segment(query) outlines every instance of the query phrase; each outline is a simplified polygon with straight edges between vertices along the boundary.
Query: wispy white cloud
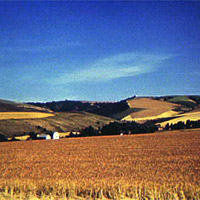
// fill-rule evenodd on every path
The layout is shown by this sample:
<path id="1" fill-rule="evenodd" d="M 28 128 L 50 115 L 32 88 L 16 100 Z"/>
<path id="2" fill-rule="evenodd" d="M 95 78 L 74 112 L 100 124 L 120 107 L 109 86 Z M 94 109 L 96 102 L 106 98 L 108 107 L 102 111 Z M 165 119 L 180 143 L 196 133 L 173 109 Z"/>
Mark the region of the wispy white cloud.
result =
<path id="1" fill-rule="evenodd" d="M 167 55 L 159 55 L 132 53 L 127 53 L 125 54 L 120 54 L 98 60 L 94 63 L 86 66 L 84 66 L 84 69 L 80 69 L 75 71 L 67 72 L 59 77 L 55 78 L 57 79 L 53 81 L 53 84 L 63 84 L 75 82 L 97 82 L 108 81 L 112 79 L 115 79 L 125 77 L 130 77 L 135 76 L 146 73 L 152 72 L 163 62 L 171 58 L 171 56 Z"/>

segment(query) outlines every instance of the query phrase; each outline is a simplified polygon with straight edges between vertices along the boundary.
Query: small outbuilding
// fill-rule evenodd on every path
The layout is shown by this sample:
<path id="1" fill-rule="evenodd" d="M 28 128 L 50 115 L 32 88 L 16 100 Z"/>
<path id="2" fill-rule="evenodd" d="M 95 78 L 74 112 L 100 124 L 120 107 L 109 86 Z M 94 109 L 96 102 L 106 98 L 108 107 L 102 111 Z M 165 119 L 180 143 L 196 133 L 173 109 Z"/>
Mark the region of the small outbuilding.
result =
<path id="1" fill-rule="evenodd" d="M 48 134 L 40 134 L 42 135 L 37 135 L 37 139 L 42 140 L 47 140 L 51 139 L 51 136 Z"/>

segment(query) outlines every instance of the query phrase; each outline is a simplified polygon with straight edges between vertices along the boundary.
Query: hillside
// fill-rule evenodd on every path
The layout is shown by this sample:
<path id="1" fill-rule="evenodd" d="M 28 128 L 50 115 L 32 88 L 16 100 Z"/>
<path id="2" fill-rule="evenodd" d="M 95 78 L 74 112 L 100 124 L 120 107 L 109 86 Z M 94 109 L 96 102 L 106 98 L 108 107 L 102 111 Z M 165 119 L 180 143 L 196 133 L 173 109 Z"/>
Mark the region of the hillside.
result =
<path id="1" fill-rule="evenodd" d="M 85 127 L 92 125 L 95 127 L 101 126 L 113 120 L 113 119 L 91 113 L 84 112 L 78 111 L 80 112 L 53 112 L 49 109 L 21 103 L 17 103 L 10 101 L 4 100 L 0 100 L 0 134 L 10 137 L 17 135 L 22 135 L 29 132 L 33 131 L 37 133 L 41 133 L 47 131 L 51 131 L 68 132 L 72 130 L 76 131 Z"/>
<path id="2" fill-rule="evenodd" d="M 131 98 L 127 99 L 127 102 L 130 108 L 129 109 L 130 113 L 122 119 L 128 121 L 132 121 L 143 122 L 149 120 L 161 120 L 160 126 L 164 126 L 168 123 L 176 123 L 179 121 L 187 121 L 188 119 L 192 120 L 196 120 L 200 119 L 200 96 L 194 95 L 185 95 L 183 96 L 171 96 L 153 97 L 149 97 Z M 130 111 L 132 110 L 133 112 Z"/>
<path id="3" fill-rule="evenodd" d="M 159 118 L 170 117 L 174 116 L 179 113 L 178 112 L 174 110 L 181 106 L 180 105 L 174 104 L 172 103 L 159 100 L 156 100 L 152 98 L 135 98 L 127 101 L 130 108 L 134 108 L 136 111 L 123 118 L 123 120 L 132 121 L 142 121 L 155 119 Z"/>
<path id="4" fill-rule="evenodd" d="M 146 117 L 148 120 L 150 116 L 151 117 L 155 118 L 159 115 L 163 115 L 160 117 L 171 117 L 177 114 L 184 112 L 188 112 L 196 109 L 200 103 L 200 96 L 190 95 L 186 96 L 172 96 L 150 97 L 138 97 L 134 96 L 117 102 L 109 102 L 75 101 L 70 100 L 60 101 L 55 101 L 43 103 L 27 103 L 30 105 L 36 106 L 45 109 L 49 109 L 55 112 L 83 111 L 113 118 L 119 120 L 123 119 L 130 120 L 138 118 L 142 118 Z"/>
<path id="5" fill-rule="evenodd" d="M 8 119 L 0 120 L 0 134 L 2 134 L 6 136 L 11 137 L 15 135 L 22 135 L 29 132 L 33 131 L 37 133 L 41 133 L 47 131 L 51 131 L 68 132 L 72 130 L 76 131 L 87 126 L 92 125 L 97 128 L 97 127 L 112 121 L 112 119 L 94 114 L 90 113 L 82 112 L 67 112 L 65 113 L 55 113 L 55 115 L 50 117 L 40 118 L 34 118 L 36 119 L 30 118 L 22 119 Z"/>
<path id="6" fill-rule="evenodd" d="M 53 112 L 49 109 L 36 106 L 33 106 L 29 104 L 15 102 L 7 100 L 4 100 L 0 99 L 0 112 Z"/>
<path id="7" fill-rule="evenodd" d="M 25 104 L 4 100 L 0 100 L 0 134 L 11 137 L 15 135 L 21 135 L 33 131 L 37 133 L 41 133 L 47 131 L 51 131 L 68 132 L 72 130 L 76 131 L 81 129 L 90 125 L 94 126 L 95 128 L 100 127 L 111 121 L 117 120 L 136 121 L 142 123 L 148 120 L 155 120 L 160 123 L 163 127 L 167 123 L 173 123 L 181 120 L 186 121 L 187 119 L 196 120 L 200 119 L 200 96 L 176 96 L 154 97 L 134 97 L 136 96 L 117 102 L 100 102 L 78 101 L 65 101 L 41 103 L 31 103 Z"/>
<path id="8" fill-rule="evenodd" d="M 165 101 L 174 103 L 182 105 L 189 108 L 194 108 L 198 105 L 200 104 L 200 96 L 198 95 L 186 95 L 180 96 L 176 95 L 174 96 L 169 96 L 157 97 L 154 99 Z"/>
<path id="9" fill-rule="evenodd" d="M 172 119 L 159 123 L 157 124 L 159 124 L 163 127 L 165 127 L 167 123 L 168 124 L 175 124 L 181 121 L 185 123 L 188 121 L 186 120 L 195 121 L 200 120 L 200 113 L 199 111 L 195 111 L 193 112 L 189 112 L 182 114 L 177 115 L 176 118 Z"/>

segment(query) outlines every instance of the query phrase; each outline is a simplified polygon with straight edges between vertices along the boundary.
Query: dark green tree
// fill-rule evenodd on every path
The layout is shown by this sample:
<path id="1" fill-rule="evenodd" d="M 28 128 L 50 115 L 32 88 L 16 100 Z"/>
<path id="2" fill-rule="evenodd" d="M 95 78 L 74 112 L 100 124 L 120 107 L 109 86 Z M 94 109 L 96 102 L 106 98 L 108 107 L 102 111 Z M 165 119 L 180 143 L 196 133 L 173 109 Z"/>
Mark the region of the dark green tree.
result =
<path id="1" fill-rule="evenodd" d="M 32 130 L 31 132 L 29 132 L 30 139 L 34 140 L 37 139 L 37 133 L 33 132 Z"/>
<path id="2" fill-rule="evenodd" d="M 0 134 L 0 142 L 7 141 L 7 137 L 4 135 Z"/>
<path id="3" fill-rule="evenodd" d="M 170 128 L 169 123 L 167 123 L 165 127 L 165 130 L 169 130 Z"/>
<path id="4" fill-rule="evenodd" d="M 80 136 L 94 136 L 98 135 L 98 131 L 92 126 L 91 126 L 84 128 L 81 132 Z"/>

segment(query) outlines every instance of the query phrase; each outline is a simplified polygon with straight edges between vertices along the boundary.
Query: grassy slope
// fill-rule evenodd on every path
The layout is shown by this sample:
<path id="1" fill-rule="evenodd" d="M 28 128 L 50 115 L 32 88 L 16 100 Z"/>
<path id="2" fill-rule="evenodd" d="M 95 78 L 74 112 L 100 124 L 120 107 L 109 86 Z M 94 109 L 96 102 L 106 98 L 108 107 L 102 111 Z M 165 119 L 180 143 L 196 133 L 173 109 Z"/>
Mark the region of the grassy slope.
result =
<path id="1" fill-rule="evenodd" d="M 128 100 L 128 103 L 130 107 L 130 108 L 134 108 L 139 110 L 138 112 L 134 112 L 123 119 L 126 120 L 130 120 L 128 121 L 135 120 L 146 120 L 155 119 L 161 117 L 171 117 L 175 115 L 176 115 L 177 112 L 171 111 L 178 106 L 175 104 L 158 100 L 156 100 L 149 98 L 134 98 L 136 99 Z"/>
<path id="2" fill-rule="evenodd" d="M 167 123 L 172 124 L 174 124 L 180 121 L 187 123 L 185 122 L 188 120 L 196 121 L 200 119 L 200 112 L 189 112 L 181 115 L 177 115 L 180 117 L 171 120 L 160 123 L 161 126 L 164 127 L 165 127 L 165 126 Z"/>
<path id="3" fill-rule="evenodd" d="M 26 119 L 4 120 L 0 120 L 0 134 L 3 134 L 7 136 L 11 137 L 14 135 L 20 135 L 26 132 L 28 132 L 33 131 L 38 133 L 42 132 L 42 128 L 46 128 L 48 130 L 52 131 L 67 132 L 73 130 L 77 130 L 83 128 L 87 126 L 92 125 L 96 128 L 113 120 L 110 118 L 105 117 L 89 113 L 83 112 L 78 112 L 74 113 L 70 112 L 71 113 L 55 113 L 55 116 L 51 117 L 35 119 Z"/>
<path id="4" fill-rule="evenodd" d="M 164 127 L 167 123 L 171 124 L 172 123 L 176 123 L 180 121 L 186 122 L 189 118 L 189 120 L 193 120 L 195 121 L 200 119 L 200 109 L 197 102 L 196 102 L 188 96 L 173 96 L 171 97 L 166 99 L 160 98 L 161 99 L 143 98 L 137 98 L 128 100 L 128 103 L 131 109 L 135 108 L 137 110 L 138 108 L 138 111 L 132 113 L 125 117 L 124 116 L 124 120 L 131 121 L 135 121 L 142 122 L 147 120 L 164 119 L 171 118 L 175 117 L 174 118 L 164 122 L 160 123 L 159 124 Z"/>
<path id="5" fill-rule="evenodd" d="M 185 107 L 185 109 L 186 113 L 177 115 L 177 118 L 169 120 L 170 121 L 163 122 L 159 124 L 164 127 L 167 123 L 172 124 L 176 123 L 180 121 L 185 122 L 188 120 L 192 120 L 195 121 L 200 119 L 200 116 L 199 102 L 197 101 L 199 97 L 197 96 L 175 96 L 168 99 L 167 102 L 171 102 L 174 103 L 179 104 Z"/>
<path id="6" fill-rule="evenodd" d="M 50 110 L 30 105 L 12 102 L 13 101 L 0 100 L 0 133 L 6 136 L 11 137 L 15 135 L 21 135 L 28 132 L 33 131 L 39 133 L 41 133 L 44 128 L 51 131 L 67 132 L 73 130 L 77 130 L 85 127 L 91 125 L 95 127 L 101 126 L 106 123 L 107 123 L 113 120 L 107 117 L 100 116 L 95 114 L 83 112 L 75 112 L 53 113 Z"/>
<path id="7" fill-rule="evenodd" d="M 52 112 L 48 109 L 39 107 L 30 105 L 28 104 L 19 103 L 11 101 L 5 100 L 0 99 L 0 112 L 49 112 L 47 113 Z"/>
<path id="8" fill-rule="evenodd" d="M 190 96 L 175 96 L 171 98 L 167 101 L 170 102 L 175 103 L 188 107 L 192 107 L 196 106 L 196 102 L 193 100 L 188 97 Z"/>
<path id="9" fill-rule="evenodd" d="M 127 99 L 128 104 L 129 108 L 122 112 L 120 112 L 112 116 L 113 117 L 117 119 L 124 119 L 130 121 L 135 120 L 139 121 L 140 120 L 146 120 L 157 119 L 158 117 L 163 118 L 171 117 L 175 116 L 181 112 L 188 112 L 194 109 L 196 110 L 197 106 L 197 102 L 195 100 L 199 97 L 193 96 L 166 96 L 162 97 L 158 97 L 152 98 L 148 97 L 138 98 L 131 98 Z M 176 109 L 177 112 L 173 112 L 172 110 Z M 190 98 L 193 97 L 193 99 Z"/>
<path id="10" fill-rule="evenodd" d="M 65 132 L 73 130 L 77 130 L 85 127 L 91 125 L 97 127 L 109 122 L 113 119 L 109 118 L 90 113 L 82 112 L 74 112 L 54 113 L 56 115 L 50 117 L 35 119 L 30 119 L 39 114 L 40 116 L 44 115 L 48 116 L 53 114 L 50 110 L 30 105 L 18 103 L 13 102 L 4 100 L 0 100 L 0 115 L 2 114 L 1 112 L 7 112 L 2 115 L 7 115 L 9 116 L 9 112 L 16 112 L 18 116 L 23 114 L 24 119 L 10 119 L 0 120 L 0 133 L 10 137 L 14 135 L 20 135 L 26 132 L 34 131 L 40 133 L 43 128 L 53 131 Z M 183 97 L 172 97 L 166 100 L 162 99 L 158 100 L 151 98 L 140 98 L 128 99 L 127 101 L 130 107 L 130 108 L 113 116 L 116 119 L 122 119 L 129 121 L 133 120 L 138 121 L 151 120 L 159 118 L 165 118 L 178 116 L 177 120 L 197 119 L 200 119 L 200 114 L 193 114 L 185 116 L 180 115 L 180 111 L 171 111 L 174 109 L 181 106 L 173 103 L 184 102 L 188 102 L 193 104 L 196 102 L 185 96 Z M 175 123 L 175 121 L 170 121 L 171 123 Z M 31 117 L 31 111 L 33 114 Z M 41 114 L 37 112 L 43 112 Z M 161 124 L 165 125 L 166 123 Z"/>
<path id="11" fill-rule="evenodd" d="M 111 116 L 115 119 L 120 120 L 132 114 L 133 113 L 134 113 L 144 110 L 143 108 L 129 108 L 121 112 L 117 113 Z"/>
<path id="12" fill-rule="evenodd" d="M 86 112 L 64 112 L 62 113 L 56 113 L 56 115 L 52 117 L 40 119 L 32 120 L 24 120 L 28 123 L 33 126 L 40 126 L 45 127 L 49 130 L 56 130 L 62 132 L 64 132 L 72 130 L 76 130 L 92 125 L 95 127 L 97 127 L 109 122 L 110 121 L 113 119 Z"/>
<path id="13" fill-rule="evenodd" d="M 172 102 L 181 102 L 179 101 L 184 102 L 191 102 L 195 103 L 195 101 L 191 99 L 187 96 L 175 96 L 171 98 L 167 101 Z"/>

